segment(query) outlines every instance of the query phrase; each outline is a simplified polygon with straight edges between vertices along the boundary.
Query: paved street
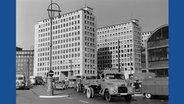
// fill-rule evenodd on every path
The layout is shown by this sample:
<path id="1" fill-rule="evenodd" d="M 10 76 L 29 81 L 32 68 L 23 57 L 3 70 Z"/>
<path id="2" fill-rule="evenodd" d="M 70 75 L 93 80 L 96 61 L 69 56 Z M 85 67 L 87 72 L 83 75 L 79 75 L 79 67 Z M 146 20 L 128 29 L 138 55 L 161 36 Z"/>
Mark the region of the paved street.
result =
<path id="1" fill-rule="evenodd" d="M 16 93 L 17 100 L 17 104 L 104 104 L 108 103 L 103 99 L 103 97 L 96 95 L 98 96 L 94 96 L 96 97 L 92 99 L 88 99 L 85 94 L 81 93 L 78 93 L 72 89 L 63 90 L 59 90 L 55 91 L 55 95 L 69 95 L 69 97 L 53 98 L 40 98 L 40 95 L 45 95 L 46 93 L 46 88 L 42 86 L 38 86 L 28 90 L 17 90 Z M 119 98 L 113 98 L 113 100 L 109 103 L 114 104 L 168 104 L 168 100 L 162 99 L 145 99 L 141 96 L 133 96 L 133 100 L 131 102 L 127 102 L 123 99 L 125 98 L 117 97 Z"/>

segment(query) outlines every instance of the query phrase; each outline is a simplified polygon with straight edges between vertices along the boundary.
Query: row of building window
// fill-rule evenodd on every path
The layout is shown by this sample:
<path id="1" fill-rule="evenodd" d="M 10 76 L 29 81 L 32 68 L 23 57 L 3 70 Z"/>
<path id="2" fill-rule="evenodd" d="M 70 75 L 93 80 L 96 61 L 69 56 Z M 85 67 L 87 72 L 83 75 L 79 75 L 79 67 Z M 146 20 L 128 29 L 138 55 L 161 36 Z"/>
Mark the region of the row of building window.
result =
<path id="1" fill-rule="evenodd" d="M 86 21 L 85 19 L 84 23 L 91 26 L 95 26 L 93 22 L 89 21 Z"/>
<path id="2" fill-rule="evenodd" d="M 60 66 L 56 65 L 58 66 L 52 66 L 52 69 L 55 70 L 63 70 L 61 69 L 66 70 L 64 69 L 70 70 L 71 69 L 71 65 L 64 65 Z M 41 67 L 43 68 L 38 68 L 38 71 L 48 71 L 49 69 L 49 67 Z M 72 69 L 77 69 L 75 68 L 80 69 L 80 64 L 74 64 L 76 65 L 72 65 Z M 42 64 L 41 63 L 41 65 L 42 65 Z"/>
<path id="3" fill-rule="evenodd" d="M 93 59 L 85 59 L 85 63 L 88 63 L 95 64 L 95 60 Z"/>
<path id="4" fill-rule="evenodd" d="M 117 41 L 117 40 L 113 42 L 108 41 L 106 42 L 99 42 L 98 40 L 98 45 L 97 43 L 98 47 L 100 47 L 108 45 L 109 46 L 110 45 L 114 45 L 112 46 L 117 45 L 118 45 L 116 41 Z M 120 45 L 124 45 L 122 44 L 126 45 L 128 45 L 131 44 L 129 45 L 133 44 L 133 41 L 132 40 L 123 40 L 125 41 L 121 41 Z M 125 45 L 124 47 L 126 47 Z M 140 43 L 140 45 L 141 45 L 141 44 Z"/>
<path id="5" fill-rule="evenodd" d="M 129 24 L 131 23 L 127 23 L 125 24 L 121 24 L 114 26 L 116 25 L 109 27 L 99 28 L 98 31 L 99 31 L 98 34 L 102 34 L 112 32 L 121 31 L 128 30 L 132 29 L 132 25 Z"/>
<path id="6" fill-rule="evenodd" d="M 62 18 L 58 20 L 53 20 L 52 24 L 54 25 L 59 23 L 63 23 L 68 21 L 75 20 L 80 18 L 80 15 L 74 15 L 74 16 L 66 17 L 65 19 L 64 16 L 66 16 L 66 15 L 62 15 Z M 40 28 L 44 28 L 44 27 L 50 26 L 50 20 L 48 19 L 43 21 L 43 22 L 47 22 L 47 23 L 42 24 L 38 26 Z M 63 18 L 63 19 L 62 18 Z"/>
<path id="7" fill-rule="evenodd" d="M 29 63 L 33 62 L 33 59 L 21 58 L 16 58 L 16 62 L 31 62 Z"/>
<path id="8" fill-rule="evenodd" d="M 24 67 L 25 68 L 26 67 L 27 69 L 28 65 L 29 64 L 25 63 L 16 63 L 17 67 Z M 33 67 L 33 64 L 31 62 L 29 65 L 31 67 Z"/>
<path id="9" fill-rule="evenodd" d="M 55 43 L 52 45 L 56 45 L 52 47 L 53 50 L 63 48 L 73 47 L 76 46 L 80 46 L 80 42 L 73 42 L 74 41 L 80 41 L 80 37 L 74 37 L 76 38 L 68 39 L 60 40 L 52 42 Z M 38 47 L 43 47 L 41 48 L 39 48 L 38 51 L 39 52 L 41 51 L 45 51 L 49 50 L 49 42 L 44 43 L 38 44 L 40 46 Z M 62 43 L 62 45 L 57 45 L 61 43 Z M 66 43 L 64 42 L 68 42 L 68 44 Z M 71 43 L 72 41 L 73 43 Z"/>
<path id="10" fill-rule="evenodd" d="M 66 32 L 69 30 L 69 31 L 73 30 L 71 31 L 78 29 L 80 29 L 80 26 L 73 26 L 79 24 L 80 24 L 80 20 L 77 21 L 75 21 L 63 24 L 58 25 L 58 23 L 56 26 L 52 26 L 53 34 L 56 34 L 54 33 L 58 34 L 56 32 L 55 30 L 61 29 L 60 31 L 57 31 L 59 34 L 61 30 L 61 34 L 63 32 L 67 31 Z M 38 33 L 46 32 L 50 31 L 50 27 L 45 27 L 47 28 L 40 29 L 39 28 Z M 63 29 L 63 30 L 60 28 L 66 28 L 65 30 Z M 70 28 L 68 28 L 65 27 L 69 27 L 70 25 Z M 71 26 L 72 26 L 72 27 L 71 28 Z"/>
<path id="11" fill-rule="evenodd" d="M 105 64 L 106 62 L 109 63 L 118 63 L 119 62 L 118 59 L 114 59 L 106 58 L 105 60 L 100 58 L 98 58 L 98 64 Z M 127 62 L 133 61 L 133 59 L 129 58 L 124 58 L 122 59 L 121 57 L 120 62 L 126 63 Z"/>
<path id="12" fill-rule="evenodd" d="M 76 57 L 74 58 L 80 57 L 80 53 L 70 53 L 66 55 L 67 54 L 63 55 L 52 56 L 53 61 L 54 60 L 60 59 L 64 59 L 67 58 L 65 59 L 70 58 Z M 38 58 L 38 62 L 44 61 L 48 61 L 49 59 L 49 57 L 41 57 L 43 58 Z"/>
<path id="13" fill-rule="evenodd" d="M 108 38 L 116 36 L 121 36 L 121 38 L 124 34 L 124 38 L 125 40 L 127 36 L 128 39 L 128 37 L 132 37 L 132 35 L 130 34 L 129 36 L 129 33 L 133 33 L 132 32 L 132 30 L 128 31 L 120 32 L 109 34 L 98 34 L 98 37 L 101 39 Z"/>
<path id="14" fill-rule="evenodd" d="M 59 35 L 55 36 L 52 37 L 53 41 L 56 39 L 58 39 L 67 38 L 71 40 L 72 39 L 71 36 L 74 36 L 75 34 L 75 36 L 80 35 L 80 31 L 76 31 L 78 32 L 73 32 Z M 38 40 L 39 43 L 47 41 L 51 40 L 50 39 L 50 37 L 45 37 Z M 72 37 L 74 38 L 76 37 Z"/>
<path id="15" fill-rule="evenodd" d="M 92 17 L 88 15 L 84 15 L 84 18 L 89 20 L 94 21 L 94 17 Z"/>
<path id="16" fill-rule="evenodd" d="M 95 74 L 95 71 L 91 70 L 85 70 L 85 74 Z"/>
<path id="17" fill-rule="evenodd" d="M 90 47 L 95 47 L 95 43 L 85 42 L 85 46 Z"/>
<path id="18" fill-rule="evenodd" d="M 168 60 L 168 48 L 166 47 L 164 48 L 160 48 L 156 49 L 148 50 L 148 62 L 153 62 L 160 61 L 164 61 Z"/>
<path id="19" fill-rule="evenodd" d="M 90 58 L 95 58 L 95 54 L 87 53 L 85 53 L 85 57 Z"/>
<path id="20" fill-rule="evenodd" d="M 87 30 L 95 32 L 95 28 L 89 26 L 85 26 L 85 30 Z"/>

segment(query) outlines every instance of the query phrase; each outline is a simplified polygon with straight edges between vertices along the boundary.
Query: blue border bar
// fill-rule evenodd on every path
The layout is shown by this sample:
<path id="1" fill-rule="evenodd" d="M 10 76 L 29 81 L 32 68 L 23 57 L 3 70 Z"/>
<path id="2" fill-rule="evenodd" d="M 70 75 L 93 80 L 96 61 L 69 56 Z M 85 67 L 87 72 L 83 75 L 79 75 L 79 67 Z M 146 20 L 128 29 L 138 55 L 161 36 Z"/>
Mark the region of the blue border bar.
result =
<path id="1" fill-rule="evenodd" d="M 183 104 L 184 94 L 184 57 L 184 43 L 183 45 L 184 39 L 184 13 L 183 9 L 184 5 L 184 1 L 182 0 L 169 0 L 169 104 Z"/>
<path id="2" fill-rule="evenodd" d="M 15 82 L 15 78 L 16 68 L 15 64 L 16 57 L 15 59 L 16 53 L 16 0 L 2 0 L 0 4 L 0 37 L 1 35 L 0 42 L 0 49 L 1 47 L 0 54 L 0 84 L 0 103 L 3 104 L 15 104 L 16 102 L 16 97 Z"/>

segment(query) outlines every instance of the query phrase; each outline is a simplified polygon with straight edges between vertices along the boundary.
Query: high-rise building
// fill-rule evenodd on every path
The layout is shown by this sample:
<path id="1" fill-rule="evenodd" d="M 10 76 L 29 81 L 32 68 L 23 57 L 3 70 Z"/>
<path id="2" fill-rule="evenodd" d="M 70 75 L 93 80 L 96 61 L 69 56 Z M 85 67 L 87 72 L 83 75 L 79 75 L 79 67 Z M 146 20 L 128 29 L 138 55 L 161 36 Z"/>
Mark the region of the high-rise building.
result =
<path id="1" fill-rule="evenodd" d="M 106 68 L 111 68 L 118 69 L 119 63 L 120 65 L 120 70 L 125 73 L 125 77 L 128 78 L 129 76 L 130 75 L 137 71 L 141 71 L 141 28 L 139 24 L 139 21 L 135 19 L 133 19 L 124 23 L 108 26 L 102 27 L 97 29 L 97 37 L 98 61 L 98 68 L 99 70 L 103 70 Z M 119 51 L 120 53 L 118 55 L 118 39 L 119 41 Z"/>
<path id="2" fill-rule="evenodd" d="M 60 18 L 56 16 L 53 20 L 52 31 L 52 69 L 54 71 L 54 75 L 53 77 L 57 80 L 61 80 L 72 76 L 92 76 L 97 74 L 97 69 L 96 62 L 97 64 L 96 45 L 96 17 L 94 16 L 93 9 L 89 7 L 85 7 L 68 13 L 62 14 Z M 49 67 L 50 59 L 50 51 L 49 47 L 50 41 L 50 19 L 46 19 L 39 22 L 35 25 L 35 39 L 34 44 L 35 48 L 34 69 L 34 76 L 39 76 L 46 77 L 47 73 L 50 69 Z"/>
<path id="3" fill-rule="evenodd" d="M 34 60 L 33 62 L 34 58 L 34 50 L 22 50 L 22 48 L 16 48 L 19 50 L 16 50 L 16 73 L 18 74 L 22 74 L 26 76 L 28 79 L 28 76 L 33 76 L 33 64 Z"/>

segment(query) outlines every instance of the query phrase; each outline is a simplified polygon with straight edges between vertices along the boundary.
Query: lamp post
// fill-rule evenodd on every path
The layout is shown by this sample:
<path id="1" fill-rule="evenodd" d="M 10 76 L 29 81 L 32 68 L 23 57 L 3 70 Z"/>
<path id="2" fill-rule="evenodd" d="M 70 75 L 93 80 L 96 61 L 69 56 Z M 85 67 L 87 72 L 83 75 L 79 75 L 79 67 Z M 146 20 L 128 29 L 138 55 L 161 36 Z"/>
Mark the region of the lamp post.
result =
<path id="1" fill-rule="evenodd" d="M 50 69 L 48 73 L 47 74 L 47 78 L 48 76 L 47 81 L 48 87 L 47 91 L 47 95 L 53 95 L 53 90 L 52 81 L 52 77 L 54 73 L 52 70 L 52 21 L 54 18 L 54 14 L 57 12 L 60 18 L 60 11 L 61 13 L 60 7 L 57 3 L 53 3 L 52 0 L 51 1 L 51 3 L 48 7 L 47 12 L 48 10 L 48 14 L 50 21 Z M 57 8 L 58 9 L 53 9 L 54 4 Z"/>
<path id="2" fill-rule="evenodd" d="M 28 69 L 27 72 L 27 86 L 30 87 L 30 65 L 29 67 L 30 63 L 30 55 L 27 62 Z"/>

